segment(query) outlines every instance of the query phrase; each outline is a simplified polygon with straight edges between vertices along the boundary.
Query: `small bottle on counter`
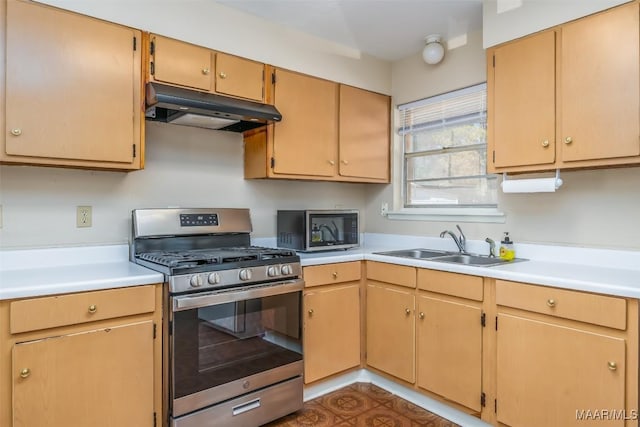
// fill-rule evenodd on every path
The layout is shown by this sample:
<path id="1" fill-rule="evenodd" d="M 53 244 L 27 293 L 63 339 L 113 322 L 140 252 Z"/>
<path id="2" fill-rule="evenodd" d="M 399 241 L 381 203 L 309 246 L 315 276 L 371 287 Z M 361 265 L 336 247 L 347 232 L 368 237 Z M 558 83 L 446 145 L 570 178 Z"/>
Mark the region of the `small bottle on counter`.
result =
<path id="1" fill-rule="evenodd" d="M 515 259 L 515 249 L 512 241 L 509 236 L 509 232 L 504 232 L 504 236 L 500 247 L 499 254 L 500 258 L 509 261 Z"/>
<path id="2" fill-rule="evenodd" d="M 311 241 L 314 242 L 321 242 L 322 240 L 322 234 L 320 230 L 316 224 L 313 224 L 312 228 L 311 237 Z"/>

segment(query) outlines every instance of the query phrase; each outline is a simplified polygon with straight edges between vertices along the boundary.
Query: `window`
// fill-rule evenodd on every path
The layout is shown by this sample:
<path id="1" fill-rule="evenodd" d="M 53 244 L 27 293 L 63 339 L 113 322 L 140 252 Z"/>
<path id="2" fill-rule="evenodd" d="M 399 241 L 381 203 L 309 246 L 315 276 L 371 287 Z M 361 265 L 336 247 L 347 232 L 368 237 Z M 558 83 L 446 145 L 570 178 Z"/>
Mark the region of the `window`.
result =
<path id="1" fill-rule="evenodd" d="M 400 124 L 399 132 L 402 141 L 403 155 L 403 180 L 402 199 L 404 208 L 434 208 L 456 214 L 475 213 L 482 211 L 495 211 L 497 207 L 497 176 L 486 174 L 486 83 L 473 86 L 399 106 Z"/>

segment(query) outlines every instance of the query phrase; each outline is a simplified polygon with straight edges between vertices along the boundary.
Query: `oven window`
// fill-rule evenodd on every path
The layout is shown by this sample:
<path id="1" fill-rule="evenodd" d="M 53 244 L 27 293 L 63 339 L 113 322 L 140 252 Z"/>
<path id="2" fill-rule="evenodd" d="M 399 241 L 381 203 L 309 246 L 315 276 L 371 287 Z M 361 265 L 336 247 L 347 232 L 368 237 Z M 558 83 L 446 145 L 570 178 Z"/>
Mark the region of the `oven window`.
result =
<path id="1" fill-rule="evenodd" d="M 178 398 L 298 361 L 302 360 L 301 317 L 301 291 L 297 291 L 268 297 L 231 302 L 173 313 L 173 347 L 172 362 L 174 374 L 173 398 Z"/>

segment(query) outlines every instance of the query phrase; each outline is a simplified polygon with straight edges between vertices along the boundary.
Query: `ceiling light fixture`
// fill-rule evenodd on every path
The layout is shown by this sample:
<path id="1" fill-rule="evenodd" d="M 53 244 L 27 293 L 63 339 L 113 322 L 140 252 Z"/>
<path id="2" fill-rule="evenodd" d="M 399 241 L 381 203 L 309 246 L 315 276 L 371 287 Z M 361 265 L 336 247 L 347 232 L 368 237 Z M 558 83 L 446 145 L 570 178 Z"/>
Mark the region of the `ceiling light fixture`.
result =
<path id="1" fill-rule="evenodd" d="M 432 65 L 437 64 L 443 60 L 444 54 L 444 48 L 441 42 L 442 39 L 440 35 L 436 34 L 426 36 L 426 45 L 422 53 L 423 59 L 426 63 Z"/>

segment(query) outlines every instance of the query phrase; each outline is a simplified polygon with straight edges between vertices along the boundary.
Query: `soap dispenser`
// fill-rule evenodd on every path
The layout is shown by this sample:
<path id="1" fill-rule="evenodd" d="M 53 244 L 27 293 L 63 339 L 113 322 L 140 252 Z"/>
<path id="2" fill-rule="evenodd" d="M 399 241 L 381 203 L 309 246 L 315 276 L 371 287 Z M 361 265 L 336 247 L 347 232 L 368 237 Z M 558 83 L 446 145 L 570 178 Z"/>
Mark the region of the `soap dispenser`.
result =
<path id="1" fill-rule="evenodd" d="M 504 236 L 500 247 L 499 254 L 500 258 L 509 261 L 515 259 L 515 251 L 514 247 L 513 242 L 510 238 L 508 232 L 504 232 Z"/>

